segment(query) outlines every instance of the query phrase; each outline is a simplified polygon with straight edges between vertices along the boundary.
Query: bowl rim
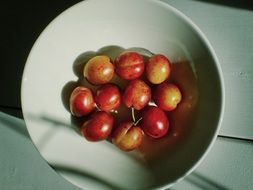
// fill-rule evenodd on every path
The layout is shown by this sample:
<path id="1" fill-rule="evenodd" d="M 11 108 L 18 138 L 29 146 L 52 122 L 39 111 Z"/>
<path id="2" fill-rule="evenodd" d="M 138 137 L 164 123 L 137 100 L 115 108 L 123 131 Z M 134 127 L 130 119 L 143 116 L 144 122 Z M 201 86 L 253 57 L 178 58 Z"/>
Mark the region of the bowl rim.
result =
<path id="1" fill-rule="evenodd" d="M 210 151 L 214 144 L 218 135 L 224 115 L 225 105 L 225 86 L 223 74 L 219 59 L 216 54 L 214 49 L 208 39 L 198 26 L 187 16 L 168 2 L 166 2 L 163 0 L 148 0 L 148 1 L 160 6 L 170 11 L 190 26 L 193 30 L 204 43 L 207 47 L 209 53 L 213 59 L 218 75 L 218 79 L 220 83 L 220 92 L 221 102 L 219 115 L 219 119 L 212 139 L 204 152 L 195 163 L 191 167 L 187 172 L 174 181 L 164 185 L 162 184 L 157 186 L 156 189 L 163 189 L 171 187 L 177 183 L 182 180 L 196 169 L 204 159 Z M 71 6 L 66 9 L 59 14 L 50 22 L 48 24 L 41 32 L 31 48 L 27 58 L 25 64 L 23 71 L 21 82 L 21 107 L 25 123 L 27 128 L 28 118 L 25 111 L 24 99 L 26 80 L 27 72 L 29 65 L 31 57 L 41 38 L 42 38 L 42 34 L 46 32 L 56 21 L 64 15 L 80 5 L 88 1 L 84 0 Z M 65 178 L 57 172 L 55 170 L 55 174 L 56 173 L 67 181 L 71 182 Z M 39 153 L 41 153 L 37 147 L 33 141 L 32 141 L 34 146 Z M 29 137 L 30 135 L 31 141 L 32 139 L 31 135 L 28 129 Z M 43 159 L 48 163 L 46 159 L 40 154 Z M 77 187 L 75 184 L 71 183 L 73 185 Z M 146 0 L 141 0 L 144 2 Z"/>

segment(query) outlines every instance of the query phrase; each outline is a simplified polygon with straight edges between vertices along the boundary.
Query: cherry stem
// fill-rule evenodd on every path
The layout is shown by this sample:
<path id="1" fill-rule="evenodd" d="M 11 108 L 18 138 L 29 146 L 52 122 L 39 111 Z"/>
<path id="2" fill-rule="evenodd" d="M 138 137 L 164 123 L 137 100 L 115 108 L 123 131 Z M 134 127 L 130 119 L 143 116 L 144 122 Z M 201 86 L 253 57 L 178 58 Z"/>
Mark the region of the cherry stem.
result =
<path id="1" fill-rule="evenodd" d="M 131 109 L 132 117 L 134 124 L 136 122 L 134 110 L 133 106 Z"/>
<path id="2" fill-rule="evenodd" d="M 140 118 L 136 121 L 135 114 L 135 110 L 132 106 L 131 110 L 134 127 L 135 126 L 142 120 L 142 117 Z"/>
<path id="3" fill-rule="evenodd" d="M 142 119 L 142 117 L 138 119 L 134 124 L 136 126 Z"/>

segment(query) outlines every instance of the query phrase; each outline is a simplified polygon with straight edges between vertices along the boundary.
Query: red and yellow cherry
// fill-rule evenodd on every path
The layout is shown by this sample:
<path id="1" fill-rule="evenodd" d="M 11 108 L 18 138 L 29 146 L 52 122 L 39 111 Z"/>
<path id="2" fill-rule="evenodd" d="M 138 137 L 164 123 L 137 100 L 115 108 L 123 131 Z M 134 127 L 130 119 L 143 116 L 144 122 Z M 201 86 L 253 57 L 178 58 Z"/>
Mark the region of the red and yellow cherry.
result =
<path id="1" fill-rule="evenodd" d="M 141 126 L 145 134 L 151 137 L 156 138 L 160 138 L 166 135 L 169 129 L 169 122 L 168 118 L 164 112 L 160 108 L 153 106 L 150 106 L 146 107 L 142 114 L 142 119 Z"/>
<path id="2" fill-rule="evenodd" d="M 122 53 L 115 59 L 114 65 L 115 63 L 115 70 L 118 75 L 122 78 L 127 80 L 131 80 L 136 79 L 141 76 L 144 71 L 144 60 L 143 56 L 136 52 L 127 51 Z"/>
<path id="3" fill-rule="evenodd" d="M 84 74 L 84 78 L 85 76 L 89 82 L 95 85 L 103 84 L 107 83 L 113 78 L 114 74 L 114 67 L 112 63 L 111 62 L 109 57 L 104 55 L 99 55 L 101 56 L 96 56 L 92 58 L 85 64 L 83 74 Z"/>
<path id="4" fill-rule="evenodd" d="M 175 84 L 169 83 L 168 83 L 165 82 L 157 86 L 154 93 L 154 100 L 157 106 L 162 109 L 166 111 L 171 111 L 175 109 L 180 102 L 182 98 L 182 97 L 181 93 L 179 89 Z"/>
<path id="5" fill-rule="evenodd" d="M 89 141 L 99 141 L 107 139 L 111 133 L 113 127 L 114 121 L 114 119 L 112 115 L 106 112 L 102 111 L 98 111 L 93 114 L 92 115 L 89 120 L 88 120 L 82 125 L 81 130 L 82 135 Z"/>
<path id="6" fill-rule="evenodd" d="M 146 71 L 145 71 L 147 79 L 152 83 L 155 84 L 159 84 L 165 81 L 169 76 L 171 72 L 171 64 L 167 57 L 158 53 L 150 58 L 146 65 Z"/>
<path id="7" fill-rule="evenodd" d="M 121 97 L 119 88 L 116 85 L 112 84 L 103 84 L 96 92 L 95 101 L 99 109 L 103 111 L 110 111 L 119 107 L 121 102 Z"/>
<path id="8" fill-rule="evenodd" d="M 93 96 L 91 90 L 85 87 L 79 86 L 73 90 L 71 94 L 69 103 L 70 105 L 70 110 L 72 114 L 73 115 L 79 117 L 84 116 L 88 114 L 95 108 L 95 104 Z"/>
<path id="9" fill-rule="evenodd" d="M 151 89 L 144 81 L 137 79 L 129 82 L 127 86 L 123 95 L 122 99 L 125 105 L 130 108 L 131 107 L 132 107 L 137 110 L 141 110 L 143 108 L 150 102 L 151 98 Z"/>
<path id="10" fill-rule="evenodd" d="M 143 136 L 143 132 L 141 128 L 139 126 L 135 126 L 133 122 L 129 121 L 130 122 L 124 122 L 119 125 L 115 130 L 113 133 L 112 138 L 112 142 L 119 148 L 124 151 L 130 151 L 135 149 L 139 147 L 141 144 Z"/>

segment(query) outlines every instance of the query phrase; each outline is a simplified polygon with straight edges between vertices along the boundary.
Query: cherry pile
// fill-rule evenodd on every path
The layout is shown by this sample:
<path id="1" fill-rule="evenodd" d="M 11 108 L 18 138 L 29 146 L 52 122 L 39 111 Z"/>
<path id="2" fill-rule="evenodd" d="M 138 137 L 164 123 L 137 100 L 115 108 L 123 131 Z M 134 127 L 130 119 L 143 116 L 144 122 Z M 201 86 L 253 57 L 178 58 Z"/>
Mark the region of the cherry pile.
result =
<path id="1" fill-rule="evenodd" d="M 182 98 L 181 92 L 177 85 L 169 82 L 169 78 L 171 73 L 171 64 L 168 58 L 161 54 L 152 55 L 146 62 L 142 55 L 133 51 L 126 51 L 122 53 L 113 61 L 107 56 L 103 55 L 95 56 L 86 63 L 83 70 L 84 77 L 93 85 L 99 85 L 98 89 L 94 92 L 90 89 L 84 86 L 79 86 L 74 89 L 70 97 L 70 111 L 73 116 L 78 117 L 88 116 L 88 119 L 81 125 L 81 134 L 89 141 L 99 141 L 111 138 L 113 143 L 122 150 L 127 151 L 133 150 L 140 146 L 144 135 L 154 138 L 160 138 L 166 135 L 169 130 L 169 119 L 165 112 L 174 110 L 180 102 Z M 123 103 L 132 113 L 132 120 L 121 122 L 115 127 L 115 119 L 111 112 L 119 107 Z M 126 88 L 122 90 L 115 84 L 110 82 L 116 73 L 121 78 L 128 81 Z M 137 120 L 135 117 L 134 110 L 140 111 L 141 117 Z M 141 77 L 145 75 L 146 83 Z M 151 89 L 151 84 L 153 88 Z"/>

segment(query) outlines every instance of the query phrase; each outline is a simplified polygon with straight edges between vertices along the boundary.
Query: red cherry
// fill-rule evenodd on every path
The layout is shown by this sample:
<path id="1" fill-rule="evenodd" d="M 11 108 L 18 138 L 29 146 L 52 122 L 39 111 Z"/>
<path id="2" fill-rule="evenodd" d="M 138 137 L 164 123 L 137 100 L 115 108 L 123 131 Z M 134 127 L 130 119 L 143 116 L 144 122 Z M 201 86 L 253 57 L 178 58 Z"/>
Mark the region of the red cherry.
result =
<path id="1" fill-rule="evenodd" d="M 146 134 L 151 137 L 156 138 L 160 138 L 166 135 L 168 131 L 169 127 L 169 121 L 166 115 L 162 110 L 157 107 L 153 106 L 146 107 L 142 114 L 142 122 L 141 126 L 145 134 Z"/>
<path id="2" fill-rule="evenodd" d="M 171 70 L 171 64 L 166 56 L 159 54 L 152 56 L 149 60 L 146 65 L 146 76 L 151 83 L 155 84 L 159 84 L 163 82 L 170 76 Z"/>
<path id="3" fill-rule="evenodd" d="M 121 97 L 119 88 L 116 85 L 112 84 L 106 84 L 102 86 L 97 90 L 95 98 L 95 101 L 98 107 L 103 111 L 109 111 L 118 108 L 121 102 Z"/>
<path id="4" fill-rule="evenodd" d="M 115 130 L 113 133 L 113 137 L 112 140 L 113 144 L 114 144 L 122 150 L 126 151 L 130 151 L 135 149 L 139 147 L 141 144 L 143 136 L 143 132 L 141 128 L 139 126 L 135 126 L 132 121 L 128 122 L 124 122 L 119 125 Z"/>
<path id="5" fill-rule="evenodd" d="M 111 62 L 110 58 L 107 56 L 103 55 L 99 55 L 92 58 L 85 64 L 83 72 L 84 77 L 86 77 L 89 82 L 96 85 L 108 83 L 113 77 L 114 75 L 114 66 Z"/>
<path id="6" fill-rule="evenodd" d="M 115 70 L 118 75 L 122 78 L 127 80 L 131 80 L 136 79 L 141 76 L 141 75 L 144 71 L 144 60 L 143 56 L 136 52 L 131 52 L 131 51 L 129 52 L 124 52 L 119 55 L 116 59 L 114 65 L 115 63 Z"/>
<path id="7" fill-rule="evenodd" d="M 175 84 L 167 83 L 163 83 L 159 85 L 158 86 L 155 91 L 154 96 L 154 100 L 157 106 L 162 109 L 166 111 L 171 111 L 175 109 L 180 101 L 181 101 L 182 97 L 181 93 L 179 89 Z"/>
<path id="8" fill-rule="evenodd" d="M 114 120 L 113 116 L 106 112 L 102 111 L 97 111 L 99 112 L 95 112 L 88 121 L 84 122 L 84 123 L 81 128 L 81 132 L 85 138 L 89 141 L 100 141 L 108 138 L 111 133 L 113 126 Z"/>
<path id="9" fill-rule="evenodd" d="M 136 109 L 137 110 L 139 110 L 143 108 L 148 104 L 151 99 L 151 89 L 144 81 L 137 79 L 135 80 L 130 81 L 126 88 L 124 93 L 122 99 L 124 103 L 127 107 L 132 107 Z"/>
<path id="10" fill-rule="evenodd" d="M 76 87 L 71 94 L 70 99 L 70 110 L 73 115 L 79 117 L 89 114 L 95 107 L 95 105 L 93 97 L 91 90 L 85 87 L 84 87 L 78 86 L 80 87 Z"/>

